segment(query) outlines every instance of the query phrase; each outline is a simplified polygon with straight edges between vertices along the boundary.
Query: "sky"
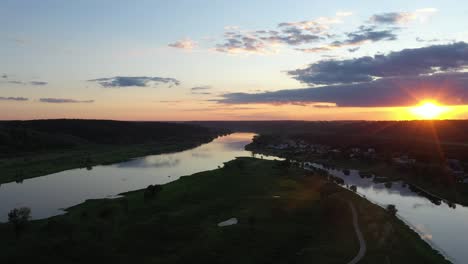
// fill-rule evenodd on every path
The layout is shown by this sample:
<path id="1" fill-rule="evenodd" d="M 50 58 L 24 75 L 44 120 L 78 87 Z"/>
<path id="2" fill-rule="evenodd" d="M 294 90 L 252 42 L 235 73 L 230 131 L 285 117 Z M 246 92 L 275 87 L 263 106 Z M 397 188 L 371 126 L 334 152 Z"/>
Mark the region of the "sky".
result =
<path id="1" fill-rule="evenodd" d="M 416 107 L 429 101 L 441 105 L 435 118 L 450 119 L 468 119 L 468 4 L 461 1 L 342 1 L 282 0 L 256 1 L 174 0 L 162 1 L 83 0 L 79 1 L 45 0 L 0 0 L 0 119 L 90 118 L 94 119 L 183 121 L 194 120 L 370 120 L 416 119 L 425 118 Z"/>

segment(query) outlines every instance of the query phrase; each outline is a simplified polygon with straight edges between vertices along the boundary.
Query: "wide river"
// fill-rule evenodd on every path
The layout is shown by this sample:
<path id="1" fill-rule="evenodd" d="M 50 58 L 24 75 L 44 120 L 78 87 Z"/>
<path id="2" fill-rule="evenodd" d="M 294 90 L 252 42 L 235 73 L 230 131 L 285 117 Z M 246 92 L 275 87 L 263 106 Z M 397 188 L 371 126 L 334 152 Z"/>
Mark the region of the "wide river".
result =
<path id="1" fill-rule="evenodd" d="M 251 142 L 254 133 L 235 133 L 230 135 L 218 138 L 211 142 L 190 150 L 168 154 L 155 155 L 134 159 L 130 161 L 107 166 L 95 166 L 91 170 L 83 169 L 75 169 L 26 180 L 21 183 L 9 183 L 0 185 L 0 221 L 6 221 L 8 211 L 14 208 L 24 206 L 30 207 L 34 220 L 64 213 L 62 209 L 84 202 L 87 199 L 113 197 L 123 192 L 144 188 L 151 184 L 163 184 L 176 180 L 182 176 L 213 169 L 236 157 L 247 156 L 255 156 L 249 151 L 245 151 L 244 146 Z M 430 200 L 413 192 L 401 183 L 394 183 L 389 189 L 382 184 L 373 183 L 372 179 L 360 177 L 358 171 L 351 170 L 350 176 L 346 176 L 339 170 L 330 169 L 329 173 L 344 179 L 345 183 L 351 185 L 356 185 L 358 193 L 375 203 L 384 206 L 388 204 L 394 204 L 398 210 L 398 215 L 414 229 L 435 248 L 439 250 L 454 263 L 467 263 L 468 257 L 468 208 L 457 204 L 450 206 L 445 203 L 434 203 Z M 275 157 L 263 157 L 271 160 Z"/>

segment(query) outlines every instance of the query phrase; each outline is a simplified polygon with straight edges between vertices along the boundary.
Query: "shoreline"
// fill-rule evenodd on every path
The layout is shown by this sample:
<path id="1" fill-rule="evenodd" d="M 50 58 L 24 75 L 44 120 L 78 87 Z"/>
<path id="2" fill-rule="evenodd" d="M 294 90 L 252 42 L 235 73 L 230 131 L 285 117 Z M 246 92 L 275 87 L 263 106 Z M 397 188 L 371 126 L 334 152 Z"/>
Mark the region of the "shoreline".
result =
<path id="1" fill-rule="evenodd" d="M 61 150 L 39 153 L 35 153 L 30 155 L 6 159 L 0 159 L 0 172 L 2 175 L 0 178 L 0 185 L 15 182 L 20 183 L 24 180 L 40 177 L 68 170 L 77 169 L 91 168 L 95 166 L 108 165 L 129 161 L 133 159 L 154 155 L 167 154 L 189 150 L 211 142 L 217 138 L 227 134 L 215 134 L 208 137 L 202 137 L 193 141 L 162 143 L 149 142 L 144 144 L 118 145 L 92 145 L 70 150 Z"/>

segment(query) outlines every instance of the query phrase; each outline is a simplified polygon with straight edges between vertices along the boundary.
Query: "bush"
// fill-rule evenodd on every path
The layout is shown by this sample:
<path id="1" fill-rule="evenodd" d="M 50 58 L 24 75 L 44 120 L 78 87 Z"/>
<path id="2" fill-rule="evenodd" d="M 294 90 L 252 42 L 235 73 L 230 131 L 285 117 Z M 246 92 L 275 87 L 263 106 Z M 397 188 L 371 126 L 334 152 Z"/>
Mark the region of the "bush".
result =
<path id="1" fill-rule="evenodd" d="M 16 236 L 19 237 L 21 233 L 24 229 L 29 221 L 31 217 L 31 212 L 30 208 L 26 207 L 22 207 L 20 208 L 16 208 L 12 210 L 8 213 L 8 222 L 13 225 L 15 233 Z"/>
<path id="2" fill-rule="evenodd" d="M 160 185 L 150 185 L 145 189 L 144 194 L 144 200 L 147 201 L 155 198 L 160 191 L 162 190 L 162 186 Z"/>
<path id="3" fill-rule="evenodd" d="M 398 210 L 397 210 L 395 205 L 391 204 L 387 205 L 386 209 L 389 214 L 393 216 L 395 216 Z"/>

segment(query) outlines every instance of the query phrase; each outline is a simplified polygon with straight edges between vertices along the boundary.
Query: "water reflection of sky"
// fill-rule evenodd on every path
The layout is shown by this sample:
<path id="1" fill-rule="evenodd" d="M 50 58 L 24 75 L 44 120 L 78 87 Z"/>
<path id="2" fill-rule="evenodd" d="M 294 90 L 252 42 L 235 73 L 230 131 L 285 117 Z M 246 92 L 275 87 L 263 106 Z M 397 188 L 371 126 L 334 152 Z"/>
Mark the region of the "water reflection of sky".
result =
<path id="1" fill-rule="evenodd" d="M 96 166 L 92 170 L 76 169 L 27 180 L 20 184 L 16 183 L 4 184 L 0 186 L 0 221 L 6 221 L 8 211 L 15 207 L 26 206 L 30 207 L 34 218 L 43 218 L 62 213 L 59 209 L 69 207 L 93 198 L 111 197 L 123 192 L 144 188 L 151 184 L 163 184 L 177 179 L 182 176 L 217 168 L 225 162 L 241 156 L 252 156 L 251 152 L 244 150 L 244 146 L 250 142 L 254 134 L 250 133 L 236 133 L 228 136 L 218 138 L 212 142 L 190 150 L 175 153 L 149 156 L 118 164 L 103 166 Z M 440 248 L 457 263 L 465 263 L 468 258 L 468 251 L 465 247 L 468 243 L 468 208 L 458 205 L 453 209 L 444 203 L 437 205 L 413 192 L 400 182 L 393 183 L 392 188 L 386 188 L 384 184 L 373 183 L 371 179 L 361 178 L 358 172 L 352 170 L 349 176 L 345 176 L 342 171 L 330 170 L 331 173 L 344 179 L 346 185 L 357 185 L 359 193 L 368 199 L 380 205 L 395 204 L 398 210 L 398 214 L 416 230 L 424 238 L 436 247 Z M 268 159 L 273 157 L 264 157 Z"/>
<path id="2" fill-rule="evenodd" d="M 198 172 L 214 169 L 226 162 L 240 156 L 251 156 L 250 152 L 244 150 L 244 146 L 250 142 L 254 134 L 250 133 L 236 133 L 228 136 L 218 138 L 211 142 L 193 149 L 176 153 L 148 156 L 113 165 L 95 166 L 92 170 L 82 169 L 74 169 L 37 178 L 24 180 L 22 184 L 14 183 L 0 185 L 0 221 L 6 221 L 8 211 L 15 207 L 26 206 L 30 207 L 34 218 L 43 218 L 62 213 L 61 209 L 83 202 L 87 199 L 109 197 L 124 192 L 144 188 L 151 184 L 163 184 L 177 179 L 181 176 L 188 175 Z"/>
<path id="3" fill-rule="evenodd" d="M 423 197 L 412 191 L 409 187 L 401 182 L 393 182 L 391 188 L 387 188 L 384 183 L 375 183 L 369 178 L 361 178 L 358 171 L 354 170 L 350 170 L 350 175 L 346 176 L 342 171 L 330 169 L 330 173 L 343 179 L 347 185 L 356 185 L 358 193 L 375 203 L 384 206 L 390 204 L 394 204 L 398 210 L 399 216 L 408 223 L 427 241 L 450 257 L 453 262 L 460 263 L 465 263 L 468 258 L 468 252 L 467 248 L 468 240 L 468 208 L 457 204 L 455 208 L 451 208 L 448 204 L 444 203 L 436 204 L 427 198 Z"/>

